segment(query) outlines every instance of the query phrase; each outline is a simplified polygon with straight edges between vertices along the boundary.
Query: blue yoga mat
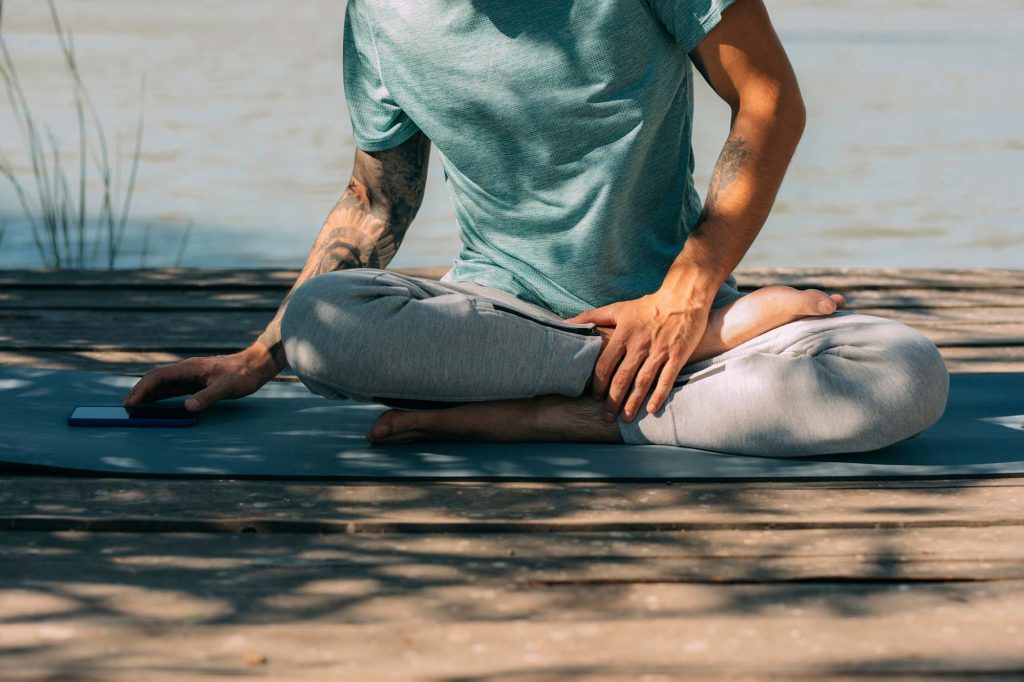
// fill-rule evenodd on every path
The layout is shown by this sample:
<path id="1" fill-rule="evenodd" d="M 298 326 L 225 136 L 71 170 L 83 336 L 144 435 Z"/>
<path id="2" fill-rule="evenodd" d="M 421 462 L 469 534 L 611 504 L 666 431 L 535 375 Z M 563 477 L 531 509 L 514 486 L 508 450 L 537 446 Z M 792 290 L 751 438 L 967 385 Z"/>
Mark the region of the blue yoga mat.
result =
<path id="1" fill-rule="evenodd" d="M 949 404 L 943 420 L 920 436 L 870 453 L 791 459 L 738 456 L 678 447 L 581 444 L 437 442 L 372 447 L 362 436 L 386 405 L 322 399 L 299 384 L 271 383 L 244 399 L 219 403 L 201 414 L 197 426 L 182 429 L 80 428 L 67 426 L 66 419 L 76 405 L 118 404 L 137 377 L 27 368 L 0 368 L 0 467 L 10 470 L 42 467 L 94 475 L 179 477 L 183 476 L 352 479 L 424 479 L 771 480 L 1024 475 L 1024 373 L 953 375 Z"/>

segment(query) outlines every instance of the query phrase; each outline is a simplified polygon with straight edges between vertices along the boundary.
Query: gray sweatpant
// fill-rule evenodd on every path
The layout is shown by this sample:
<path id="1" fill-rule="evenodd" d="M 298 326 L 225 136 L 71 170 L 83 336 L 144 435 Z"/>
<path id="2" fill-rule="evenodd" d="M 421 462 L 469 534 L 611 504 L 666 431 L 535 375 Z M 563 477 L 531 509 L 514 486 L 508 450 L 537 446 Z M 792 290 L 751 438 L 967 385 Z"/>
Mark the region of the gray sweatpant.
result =
<path id="1" fill-rule="evenodd" d="M 327 398 L 382 402 L 397 407 L 435 407 L 477 401 L 530 397 L 543 394 L 581 395 L 598 357 L 601 342 L 593 324 L 569 324 L 556 314 L 503 291 L 468 282 L 440 282 L 367 267 L 334 272 L 312 278 L 293 293 L 282 321 L 282 337 L 289 364 L 308 389 Z M 711 359 L 689 364 L 680 373 L 668 402 L 655 414 L 642 407 L 633 422 L 617 421 L 625 443 L 679 445 L 736 454 L 794 456 L 871 450 L 914 436 L 937 421 L 945 407 L 949 382 L 947 369 L 937 349 L 925 336 L 903 324 L 873 316 L 841 311 L 827 317 L 798 319 Z M 741 296 L 731 276 L 719 291 L 712 308 L 723 306 Z"/>

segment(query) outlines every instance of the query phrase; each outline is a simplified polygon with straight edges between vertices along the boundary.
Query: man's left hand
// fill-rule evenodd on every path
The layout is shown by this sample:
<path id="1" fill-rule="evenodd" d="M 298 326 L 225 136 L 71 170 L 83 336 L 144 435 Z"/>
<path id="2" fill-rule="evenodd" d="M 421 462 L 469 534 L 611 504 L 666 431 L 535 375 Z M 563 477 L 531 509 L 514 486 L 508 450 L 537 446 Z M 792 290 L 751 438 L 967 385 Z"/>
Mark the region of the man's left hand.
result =
<path id="1" fill-rule="evenodd" d="M 604 417 L 605 421 L 614 421 L 624 403 L 623 418 L 632 422 L 653 385 L 654 390 L 647 407 L 648 412 L 658 412 L 668 398 L 679 372 L 693 353 L 704 334 L 708 323 L 711 302 L 658 291 L 640 298 L 616 303 L 587 311 L 567 321 L 575 323 L 594 323 L 599 326 L 614 326 L 614 333 L 595 364 L 592 393 L 595 400 L 607 396 Z"/>

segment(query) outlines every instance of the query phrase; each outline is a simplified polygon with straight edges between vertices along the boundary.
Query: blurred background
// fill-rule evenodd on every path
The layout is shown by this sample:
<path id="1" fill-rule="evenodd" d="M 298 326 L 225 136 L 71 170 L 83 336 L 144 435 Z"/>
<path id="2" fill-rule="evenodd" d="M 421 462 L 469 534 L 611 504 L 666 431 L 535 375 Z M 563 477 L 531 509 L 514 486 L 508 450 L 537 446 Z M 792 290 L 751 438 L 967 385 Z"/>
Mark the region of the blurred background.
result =
<path id="1" fill-rule="evenodd" d="M 43 183 L 73 214 L 61 224 L 99 233 L 113 225 L 122 235 L 114 266 L 300 267 L 329 209 L 341 194 L 352 168 L 353 142 L 342 90 L 341 47 L 345 0 L 57 0 L 63 27 L 72 33 L 78 72 L 91 97 L 95 117 L 84 107 L 88 152 L 86 211 L 78 218 L 80 132 L 74 80 L 44 0 L 3 0 L 1 31 L 7 51 L 5 74 L 17 77 L 23 97 L 10 90 L 0 98 L 0 155 L 12 177 L 0 177 L 0 268 L 38 267 L 46 264 L 14 185 L 19 182 L 31 207 L 39 184 L 23 113 L 30 112 L 50 180 Z M 768 224 L 742 264 L 749 266 L 1024 267 L 1024 93 L 1019 72 L 1024 61 L 1024 3 L 1019 0 L 935 0 L 895 3 L 878 0 L 765 0 L 801 81 L 809 116 L 807 130 Z M 392 266 L 447 265 L 458 251 L 458 232 L 435 151 L 424 205 Z M 728 128 L 728 110 L 698 77 L 694 146 L 698 161 L 696 183 L 702 194 Z M 106 133 L 111 209 L 104 209 L 100 138 L 93 127 L 98 119 Z M 144 124 L 134 185 L 132 175 L 140 113 Z M 54 169 L 60 167 L 69 186 L 62 191 Z M 92 264 L 107 267 L 104 255 Z"/>

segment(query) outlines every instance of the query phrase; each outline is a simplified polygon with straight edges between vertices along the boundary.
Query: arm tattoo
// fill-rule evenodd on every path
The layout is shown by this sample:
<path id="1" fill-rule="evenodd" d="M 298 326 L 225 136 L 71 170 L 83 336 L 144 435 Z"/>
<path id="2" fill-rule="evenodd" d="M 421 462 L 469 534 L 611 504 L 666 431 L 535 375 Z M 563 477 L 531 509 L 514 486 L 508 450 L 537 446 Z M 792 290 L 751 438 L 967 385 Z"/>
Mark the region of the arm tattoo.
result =
<path id="1" fill-rule="evenodd" d="M 287 363 L 280 334 L 280 322 L 288 302 L 295 290 L 307 280 L 317 275 L 337 270 L 362 267 L 383 269 L 394 257 L 408 228 L 419 209 L 426 181 L 430 140 L 420 132 L 396 148 L 372 153 L 357 151 L 354 171 L 347 188 L 327 218 L 298 279 L 282 303 L 275 316 L 258 340 L 268 349 L 276 365 L 283 370 Z"/>
<path id="2" fill-rule="evenodd" d="M 736 179 L 744 165 L 749 154 L 746 140 L 741 136 L 730 136 L 724 145 L 713 172 L 711 181 L 703 209 L 698 220 L 698 225 L 703 224 L 714 211 L 720 194 Z"/>
<path id="3" fill-rule="evenodd" d="M 393 257 L 405 226 L 374 213 L 369 200 L 369 190 L 363 182 L 353 176 L 345 192 L 328 217 L 307 261 L 310 277 L 340 269 L 363 267 L 383 268 Z"/>

